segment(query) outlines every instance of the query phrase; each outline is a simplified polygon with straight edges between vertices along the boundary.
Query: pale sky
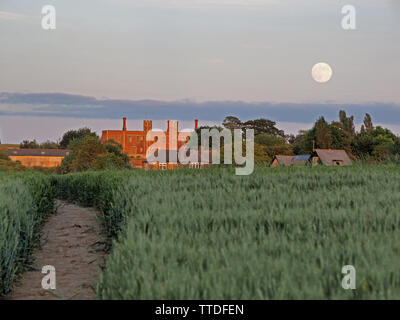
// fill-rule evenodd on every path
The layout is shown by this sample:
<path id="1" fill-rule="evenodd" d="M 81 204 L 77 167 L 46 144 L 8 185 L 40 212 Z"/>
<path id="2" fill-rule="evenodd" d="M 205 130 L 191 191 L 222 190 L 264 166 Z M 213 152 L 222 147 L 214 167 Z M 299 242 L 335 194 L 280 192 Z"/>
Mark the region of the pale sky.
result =
<path id="1" fill-rule="evenodd" d="M 66 0 L 0 0 L 0 129 L 10 142 L 19 139 L 13 129 L 4 130 L 7 116 L 7 128 L 13 127 L 10 119 L 21 117 L 55 117 L 62 127 L 64 118 L 85 119 L 117 119 L 124 115 L 137 120 L 144 118 L 190 120 L 197 116 L 200 120 L 220 122 L 229 110 L 229 101 L 243 101 L 243 106 L 236 105 L 230 110 L 244 120 L 248 117 L 265 117 L 283 123 L 312 123 L 318 115 L 325 115 L 330 121 L 342 106 L 351 105 L 350 109 L 359 123 L 366 109 L 381 123 L 400 126 L 400 2 L 395 0 L 353 0 L 357 15 L 357 30 L 346 31 L 341 28 L 342 8 L 348 1 L 324 0 Z M 327 62 L 333 69 L 333 78 L 327 84 L 317 84 L 311 77 L 311 68 L 318 62 Z M 46 31 L 41 28 L 41 7 L 50 4 L 57 9 L 57 30 Z M 211 101 L 222 102 L 224 109 L 202 112 L 193 105 Z M 154 99 L 160 105 L 166 104 L 161 116 L 159 111 L 141 102 Z M 65 102 L 65 97 L 53 94 L 71 94 L 74 99 L 73 103 Z M 177 100 L 182 107 L 179 112 L 169 106 Z M 254 112 L 253 102 L 265 105 Z M 40 99 L 29 100 L 31 93 L 40 95 Z M 29 127 L 22 128 L 27 136 L 34 129 Z M 49 139 L 56 139 L 49 133 Z"/>

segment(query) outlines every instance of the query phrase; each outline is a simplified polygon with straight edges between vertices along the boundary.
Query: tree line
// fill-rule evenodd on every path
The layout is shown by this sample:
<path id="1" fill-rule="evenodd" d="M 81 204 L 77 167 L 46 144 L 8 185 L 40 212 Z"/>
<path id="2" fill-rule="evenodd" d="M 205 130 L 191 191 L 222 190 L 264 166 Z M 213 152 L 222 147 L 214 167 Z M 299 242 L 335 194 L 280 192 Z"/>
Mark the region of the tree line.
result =
<path id="1" fill-rule="evenodd" d="M 329 123 L 322 116 L 316 120 L 311 129 L 307 130 L 300 130 L 297 135 L 287 134 L 278 128 L 276 122 L 265 118 L 243 121 L 234 116 L 227 116 L 222 123 L 222 127 L 218 126 L 213 127 L 203 126 L 198 129 L 198 135 L 200 139 L 200 130 L 215 128 L 219 130 L 225 128 L 230 130 L 239 129 L 244 133 L 248 129 L 253 129 L 255 135 L 254 148 L 256 165 L 266 165 L 271 161 L 274 155 L 295 155 L 312 153 L 313 147 L 324 149 L 344 149 L 353 160 L 358 159 L 370 162 L 379 162 L 393 159 L 400 155 L 400 138 L 388 129 L 373 125 L 371 116 L 367 113 L 359 131 L 356 130 L 353 116 L 348 116 L 344 110 L 340 110 L 337 120 Z M 81 128 L 80 130 L 68 130 L 57 143 L 49 141 L 40 144 L 35 141 L 25 140 L 20 144 L 20 148 L 68 149 L 75 151 L 65 158 L 61 167 L 61 172 L 81 171 L 92 169 L 102 169 L 114 167 L 119 168 L 129 167 L 129 157 L 123 153 L 121 145 L 114 141 L 102 143 L 99 136 L 88 128 Z"/>
<path id="2" fill-rule="evenodd" d="M 338 120 L 328 123 L 322 116 L 316 120 L 311 129 L 307 130 L 300 130 L 296 136 L 292 134 L 288 135 L 276 127 L 276 122 L 264 118 L 242 122 L 239 118 L 232 116 L 226 117 L 222 123 L 223 127 L 231 130 L 236 129 L 240 129 L 244 133 L 246 129 L 253 129 L 255 136 L 255 160 L 263 163 L 271 161 L 274 155 L 289 155 L 310 154 L 314 148 L 329 149 L 344 149 L 353 160 L 357 159 L 369 162 L 378 162 L 390 160 L 398 157 L 400 153 L 400 138 L 388 129 L 373 125 L 371 116 L 367 113 L 361 126 L 359 131 L 356 130 L 354 122 L 354 116 L 348 116 L 344 110 L 340 110 Z"/>

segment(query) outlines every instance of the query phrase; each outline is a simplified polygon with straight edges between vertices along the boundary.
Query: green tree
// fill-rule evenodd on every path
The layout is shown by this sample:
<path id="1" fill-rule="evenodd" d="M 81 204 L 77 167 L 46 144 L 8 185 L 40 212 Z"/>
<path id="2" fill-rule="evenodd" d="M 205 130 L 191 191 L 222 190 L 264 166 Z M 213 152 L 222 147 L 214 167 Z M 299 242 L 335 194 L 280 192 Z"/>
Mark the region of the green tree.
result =
<path id="1" fill-rule="evenodd" d="M 58 149 L 59 147 L 58 143 L 47 140 L 46 142 L 40 144 L 35 140 L 29 141 L 31 140 L 25 140 L 21 143 L 20 144 L 20 148 L 23 149 Z"/>
<path id="2" fill-rule="evenodd" d="M 341 125 L 340 127 L 343 131 L 349 135 L 354 136 L 355 134 L 354 116 L 347 117 L 346 113 L 344 110 L 340 110 L 339 113 L 339 120 Z"/>
<path id="3" fill-rule="evenodd" d="M 357 158 L 366 160 L 373 155 L 372 154 L 374 148 L 373 144 L 372 137 L 363 133 L 362 133 L 358 135 L 357 135 L 355 139 L 353 140 L 351 145 L 353 153 Z"/>
<path id="4" fill-rule="evenodd" d="M 227 116 L 223 121 L 222 123 L 223 127 L 224 127 L 230 130 L 238 129 L 242 129 L 243 125 L 243 124 L 239 118 L 232 116 Z"/>
<path id="5" fill-rule="evenodd" d="M 86 171 L 87 170 L 99 170 L 119 168 L 129 168 L 129 159 L 127 155 L 122 153 L 122 148 L 114 142 L 110 142 L 103 144 L 97 136 L 87 135 L 80 139 L 74 139 L 69 144 L 69 148 L 72 148 L 72 153 L 64 158 L 60 170 L 62 173 Z"/>
<path id="6" fill-rule="evenodd" d="M 293 150 L 292 145 L 288 144 L 284 138 L 278 136 L 262 133 L 264 134 L 257 135 L 255 138 L 255 144 L 256 144 L 264 149 L 262 150 L 267 154 L 270 159 L 272 159 L 274 155 L 289 155 L 293 154 Z"/>
<path id="7" fill-rule="evenodd" d="M 379 126 L 371 128 L 370 126 L 368 130 L 361 131 L 355 138 L 352 143 L 352 148 L 355 155 L 359 158 L 367 160 L 380 161 L 386 160 L 392 156 L 397 154 L 400 150 L 400 145 L 399 138 L 392 132 L 388 129 L 385 129 Z"/>
<path id="8" fill-rule="evenodd" d="M 254 136 L 264 133 L 277 136 L 284 137 L 285 137 L 284 131 L 277 128 L 276 126 L 276 122 L 263 118 L 260 119 L 250 120 L 243 123 L 242 130 L 249 129 L 253 129 L 254 131 Z"/>
<path id="9" fill-rule="evenodd" d="M 93 165 L 92 169 L 97 170 L 105 170 L 116 169 L 127 168 L 128 166 L 127 162 L 126 162 L 124 157 L 118 156 L 116 154 L 112 153 L 104 153 L 106 154 L 101 154 L 97 156 L 96 160 L 93 164 Z M 129 162 L 129 157 L 128 160 Z"/>
<path id="10" fill-rule="evenodd" d="M 324 117 L 320 117 L 315 124 L 315 147 L 318 148 L 325 149 L 332 148 L 333 144 L 331 129 L 328 123 L 325 121 Z"/>
<path id="11" fill-rule="evenodd" d="M 40 144 L 40 148 L 45 149 L 58 149 L 59 147 L 58 143 L 47 140 L 46 142 Z"/>
<path id="12" fill-rule="evenodd" d="M 223 131 L 221 130 L 225 129 L 219 126 L 211 126 L 213 127 L 207 126 L 201 126 L 195 131 L 197 135 L 198 142 L 198 146 L 200 149 L 201 145 L 201 131 L 204 130 L 210 130 L 215 129 L 219 131 Z M 211 148 L 212 146 L 212 139 L 210 136 L 209 140 L 209 144 L 208 147 Z M 221 138 L 221 145 L 223 144 L 223 140 Z"/>
<path id="13" fill-rule="evenodd" d="M 312 129 L 305 131 L 301 131 L 294 141 L 293 149 L 295 154 L 309 154 L 313 149 L 313 143 L 315 148 L 330 149 L 344 149 L 344 140 L 340 128 L 340 124 L 336 124 L 334 123 L 330 124 L 325 121 L 324 117 L 320 117 L 315 123 Z M 350 145 L 348 150 L 351 150 Z"/>
<path id="14" fill-rule="evenodd" d="M 364 118 L 364 124 L 365 130 L 367 133 L 373 130 L 374 128 L 371 117 L 367 112 Z"/>
<path id="15" fill-rule="evenodd" d="M 65 133 L 62 138 L 59 144 L 59 145 L 61 149 L 65 149 L 70 148 L 69 144 L 75 140 L 78 140 L 83 138 L 87 136 L 98 137 L 96 133 L 91 131 L 91 129 L 87 128 L 80 128 L 82 129 L 74 130 L 70 130 Z"/>
<path id="16" fill-rule="evenodd" d="M 129 157 L 127 154 L 123 153 L 123 149 L 122 145 L 111 139 L 111 140 L 106 141 L 104 145 L 105 145 L 106 148 L 108 153 L 112 154 L 121 159 L 125 165 L 128 165 L 129 163 Z"/>
<path id="17" fill-rule="evenodd" d="M 263 167 L 268 166 L 272 159 L 272 158 L 266 151 L 266 147 L 257 143 L 254 143 L 254 164 L 257 166 L 261 166 Z M 232 152 L 232 162 L 233 166 L 234 166 L 238 165 L 235 163 L 234 154 L 234 144 L 229 144 L 220 148 L 220 154 L 221 164 L 223 163 L 224 155 L 224 148 L 231 148 Z M 242 143 L 242 155 L 245 156 L 246 154 L 246 143 L 244 140 Z"/>
<path id="18" fill-rule="evenodd" d="M 40 148 L 40 146 L 38 142 L 35 139 L 31 141 L 29 140 L 23 140 L 21 144 L 20 143 L 20 148 L 23 149 L 36 149 Z"/>
<path id="19" fill-rule="evenodd" d="M 398 139 L 389 129 L 385 129 L 379 126 L 366 132 L 372 137 L 372 141 L 373 147 L 372 155 L 376 161 L 382 161 L 388 159 L 390 156 L 392 147 L 397 139 Z"/>
<path id="20" fill-rule="evenodd" d="M 391 145 L 390 149 L 390 153 L 393 155 L 398 155 L 396 156 L 400 155 L 400 139 L 397 137 L 393 145 Z"/>
<path id="21" fill-rule="evenodd" d="M 313 148 L 313 142 L 315 142 L 315 125 L 312 129 L 308 130 L 301 130 L 294 140 L 293 146 L 293 150 L 295 154 L 308 154 L 312 152 Z"/>

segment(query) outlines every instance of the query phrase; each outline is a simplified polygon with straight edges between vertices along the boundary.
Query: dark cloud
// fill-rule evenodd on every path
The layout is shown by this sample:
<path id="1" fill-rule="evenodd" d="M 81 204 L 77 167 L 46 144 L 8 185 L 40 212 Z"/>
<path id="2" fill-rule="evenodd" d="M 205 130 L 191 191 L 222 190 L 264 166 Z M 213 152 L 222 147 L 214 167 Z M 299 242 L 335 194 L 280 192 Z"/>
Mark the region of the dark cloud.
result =
<path id="1" fill-rule="evenodd" d="M 18 104 L 22 103 L 31 104 L 61 104 L 65 105 L 82 104 L 95 104 L 97 100 L 94 98 L 80 95 L 76 95 L 61 93 L 7 93 L 3 92 L 5 93 L 0 93 L 0 103 L 7 103 Z"/>
<path id="2" fill-rule="evenodd" d="M 371 102 L 363 104 L 357 104 L 339 105 L 332 102 L 322 103 L 284 103 L 229 101 L 219 101 L 197 102 L 186 100 L 177 101 L 133 100 L 97 99 L 93 97 L 60 93 L 0 93 L 0 115 L 50 116 L 80 118 L 96 118 L 113 119 L 125 116 L 131 119 L 150 119 L 157 120 L 166 119 L 189 120 L 196 118 L 206 121 L 221 121 L 228 115 L 236 116 L 243 120 L 265 117 L 276 121 L 287 122 L 312 122 L 320 116 L 324 116 L 329 121 L 337 119 L 339 110 L 343 109 L 349 114 L 355 116 L 356 122 L 361 122 L 366 113 L 371 113 L 374 122 L 390 124 L 400 124 L 400 105 L 396 104 Z"/>

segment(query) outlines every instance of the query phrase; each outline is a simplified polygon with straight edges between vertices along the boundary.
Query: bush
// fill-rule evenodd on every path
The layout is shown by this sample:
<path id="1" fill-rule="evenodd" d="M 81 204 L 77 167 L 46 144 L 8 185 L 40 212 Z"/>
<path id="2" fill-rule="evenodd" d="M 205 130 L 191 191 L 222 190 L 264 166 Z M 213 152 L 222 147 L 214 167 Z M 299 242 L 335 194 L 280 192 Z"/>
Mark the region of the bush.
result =
<path id="1" fill-rule="evenodd" d="M 119 169 L 129 168 L 129 159 L 127 155 L 122 152 L 122 146 L 112 143 L 103 144 L 97 136 L 87 136 L 78 140 L 74 140 L 69 144 L 73 152 L 64 158 L 61 166 L 58 171 L 62 173 L 77 172 L 92 170 Z"/>

